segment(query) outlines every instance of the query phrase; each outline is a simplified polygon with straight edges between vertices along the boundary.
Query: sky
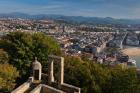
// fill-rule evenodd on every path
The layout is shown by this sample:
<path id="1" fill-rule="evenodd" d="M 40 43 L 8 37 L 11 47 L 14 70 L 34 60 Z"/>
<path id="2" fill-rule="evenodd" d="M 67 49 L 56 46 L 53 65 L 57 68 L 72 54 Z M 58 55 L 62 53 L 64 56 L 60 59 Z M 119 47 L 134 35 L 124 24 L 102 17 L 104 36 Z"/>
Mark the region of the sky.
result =
<path id="1" fill-rule="evenodd" d="M 0 0 L 0 13 L 7 13 L 18 12 L 32 14 L 57 14 L 69 16 L 80 16 L 97 17 L 105 17 L 122 18 L 126 18 L 135 19 L 140 18 L 140 0 Z"/>

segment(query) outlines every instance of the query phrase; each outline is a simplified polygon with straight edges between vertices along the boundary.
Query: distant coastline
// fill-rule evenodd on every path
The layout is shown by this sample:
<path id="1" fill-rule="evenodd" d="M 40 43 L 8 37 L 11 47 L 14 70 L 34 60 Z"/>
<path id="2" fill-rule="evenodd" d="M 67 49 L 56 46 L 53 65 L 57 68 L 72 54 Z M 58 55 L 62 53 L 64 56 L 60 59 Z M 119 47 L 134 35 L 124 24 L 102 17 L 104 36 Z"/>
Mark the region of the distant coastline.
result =
<path id="1" fill-rule="evenodd" d="M 131 58 L 135 60 L 136 60 L 137 67 L 140 68 L 140 47 L 127 47 L 125 48 L 121 51 L 122 53 L 127 55 Z"/>
<path id="2" fill-rule="evenodd" d="M 125 48 L 121 51 L 122 53 L 127 55 L 131 57 L 140 57 L 140 47 L 127 47 Z"/>

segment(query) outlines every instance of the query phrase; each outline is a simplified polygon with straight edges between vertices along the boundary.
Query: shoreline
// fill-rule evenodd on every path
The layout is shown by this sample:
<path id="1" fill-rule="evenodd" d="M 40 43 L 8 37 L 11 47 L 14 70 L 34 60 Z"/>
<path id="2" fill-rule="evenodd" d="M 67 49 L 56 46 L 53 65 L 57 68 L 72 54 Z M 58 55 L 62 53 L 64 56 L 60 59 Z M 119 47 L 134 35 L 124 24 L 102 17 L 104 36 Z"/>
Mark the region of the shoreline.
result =
<path id="1" fill-rule="evenodd" d="M 127 55 L 131 57 L 140 57 L 140 47 L 128 47 L 121 50 L 122 53 Z"/>

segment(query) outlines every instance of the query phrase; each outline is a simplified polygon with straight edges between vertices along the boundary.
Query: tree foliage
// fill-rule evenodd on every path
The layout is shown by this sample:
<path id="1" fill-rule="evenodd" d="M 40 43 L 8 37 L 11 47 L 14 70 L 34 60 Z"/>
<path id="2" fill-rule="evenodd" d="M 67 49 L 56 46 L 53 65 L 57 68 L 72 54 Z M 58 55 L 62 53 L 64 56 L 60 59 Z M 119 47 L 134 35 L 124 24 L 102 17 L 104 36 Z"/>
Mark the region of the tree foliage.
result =
<path id="1" fill-rule="evenodd" d="M 139 87 L 140 84 L 139 83 L 138 78 L 136 73 L 136 69 L 123 69 L 119 66 L 118 66 L 115 68 L 110 68 L 110 67 L 99 64 L 88 62 L 83 61 L 79 58 L 71 57 L 66 57 L 65 62 L 65 82 L 69 83 L 71 84 L 82 88 L 82 93 L 138 93 L 140 92 Z"/>
<path id="2" fill-rule="evenodd" d="M 15 82 L 16 78 L 20 75 L 19 74 L 16 68 L 11 65 L 7 64 L 9 63 L 3 63 L 5 64 L 0 64 L 0 90 L 4 91 L 7 92 L 5 91 L 10 91 L 14 88 L 16 84 Z"/>
<path id="3" fill-rule="evenodd" d="M 118 67 L 117 69 L 113 69 L 111 72 L 112 77 L 111 81 L 111 85 L 112 85 L 110 89 L 110 93 L 140 93 L 140 89 L 139 88 L 140 82 L 138 81 L 137 72 L 136 74 L 136 69 L 133 68 L 127 69 L 124 70 Z"/>
<path id="4" fill-rule="evenodd" d="M 20 71 L 21 75 L 27 75 L 29 76 L 31 64 L 35 56 L 36 57 L 37 57 L 40 62 L 42 63 L 44 69 L 45 67 L 46 69 L 47 56 L 50 54 L 59 55 L 61 53 L 60 48 L 57 42 L 52 38 L 42 33 L 34 33 L 18 32 L 14 32 L 10 33 L 5 36 L 4 35 L 0 41 L 0 48 L 4 49 L 9 55 L 10 59 L 10 64 L 11 64 L 17 68 Z"/>
<path id="5" fill-rule="evenodd" d="M 2 49 L 0 49 L 0 63 L 6 63 L 10 60 L 9 59 L 7 52 L 6 52 Z"/>

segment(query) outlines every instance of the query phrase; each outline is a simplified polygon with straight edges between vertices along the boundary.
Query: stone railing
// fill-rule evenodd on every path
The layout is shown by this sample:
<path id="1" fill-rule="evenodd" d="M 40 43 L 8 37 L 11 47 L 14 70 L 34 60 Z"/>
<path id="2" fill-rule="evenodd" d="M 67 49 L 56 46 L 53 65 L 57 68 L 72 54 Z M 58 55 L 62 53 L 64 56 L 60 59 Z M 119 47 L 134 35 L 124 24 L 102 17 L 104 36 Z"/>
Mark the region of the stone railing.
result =
<path id="1" fill-rule="evenodd" d="M 23 93 L 29 89 L 31 84 L 33 81 L 33 77 L 29 77 L 28 81 L 24 83 L 17 88 L 10 93 Z"/>
<path id="2" fill-rule="evenodd" d="M 72 85 L 71 85 L 64 83 L 62 84 L 61 85 L 61 90 L 66 91 L 68 93 L 80 93 L 80 91 L 81 89 Z"/>
<path id="3" fill-rule="evenodd" d="M 10 93 L 23 93 L 29 89 L 31 84 L 30 82 L 26 82 L 24 83 L 13 91 Z"/>
<path id="4" fill-rule="evenodd" d="M 35 88 L 35 89 L 30 92 L 31 93 L 66 93 L 62 91 L 52 87 L 51 87 L 47 85 L 41 84 L 39 85 Z"/>
<path id="5" fill-rule="evenodd" d="M 41 84 L 39 85 L 34 89 L 29 93 L 41 93 L 42 84 L 41 86 Z"/>

